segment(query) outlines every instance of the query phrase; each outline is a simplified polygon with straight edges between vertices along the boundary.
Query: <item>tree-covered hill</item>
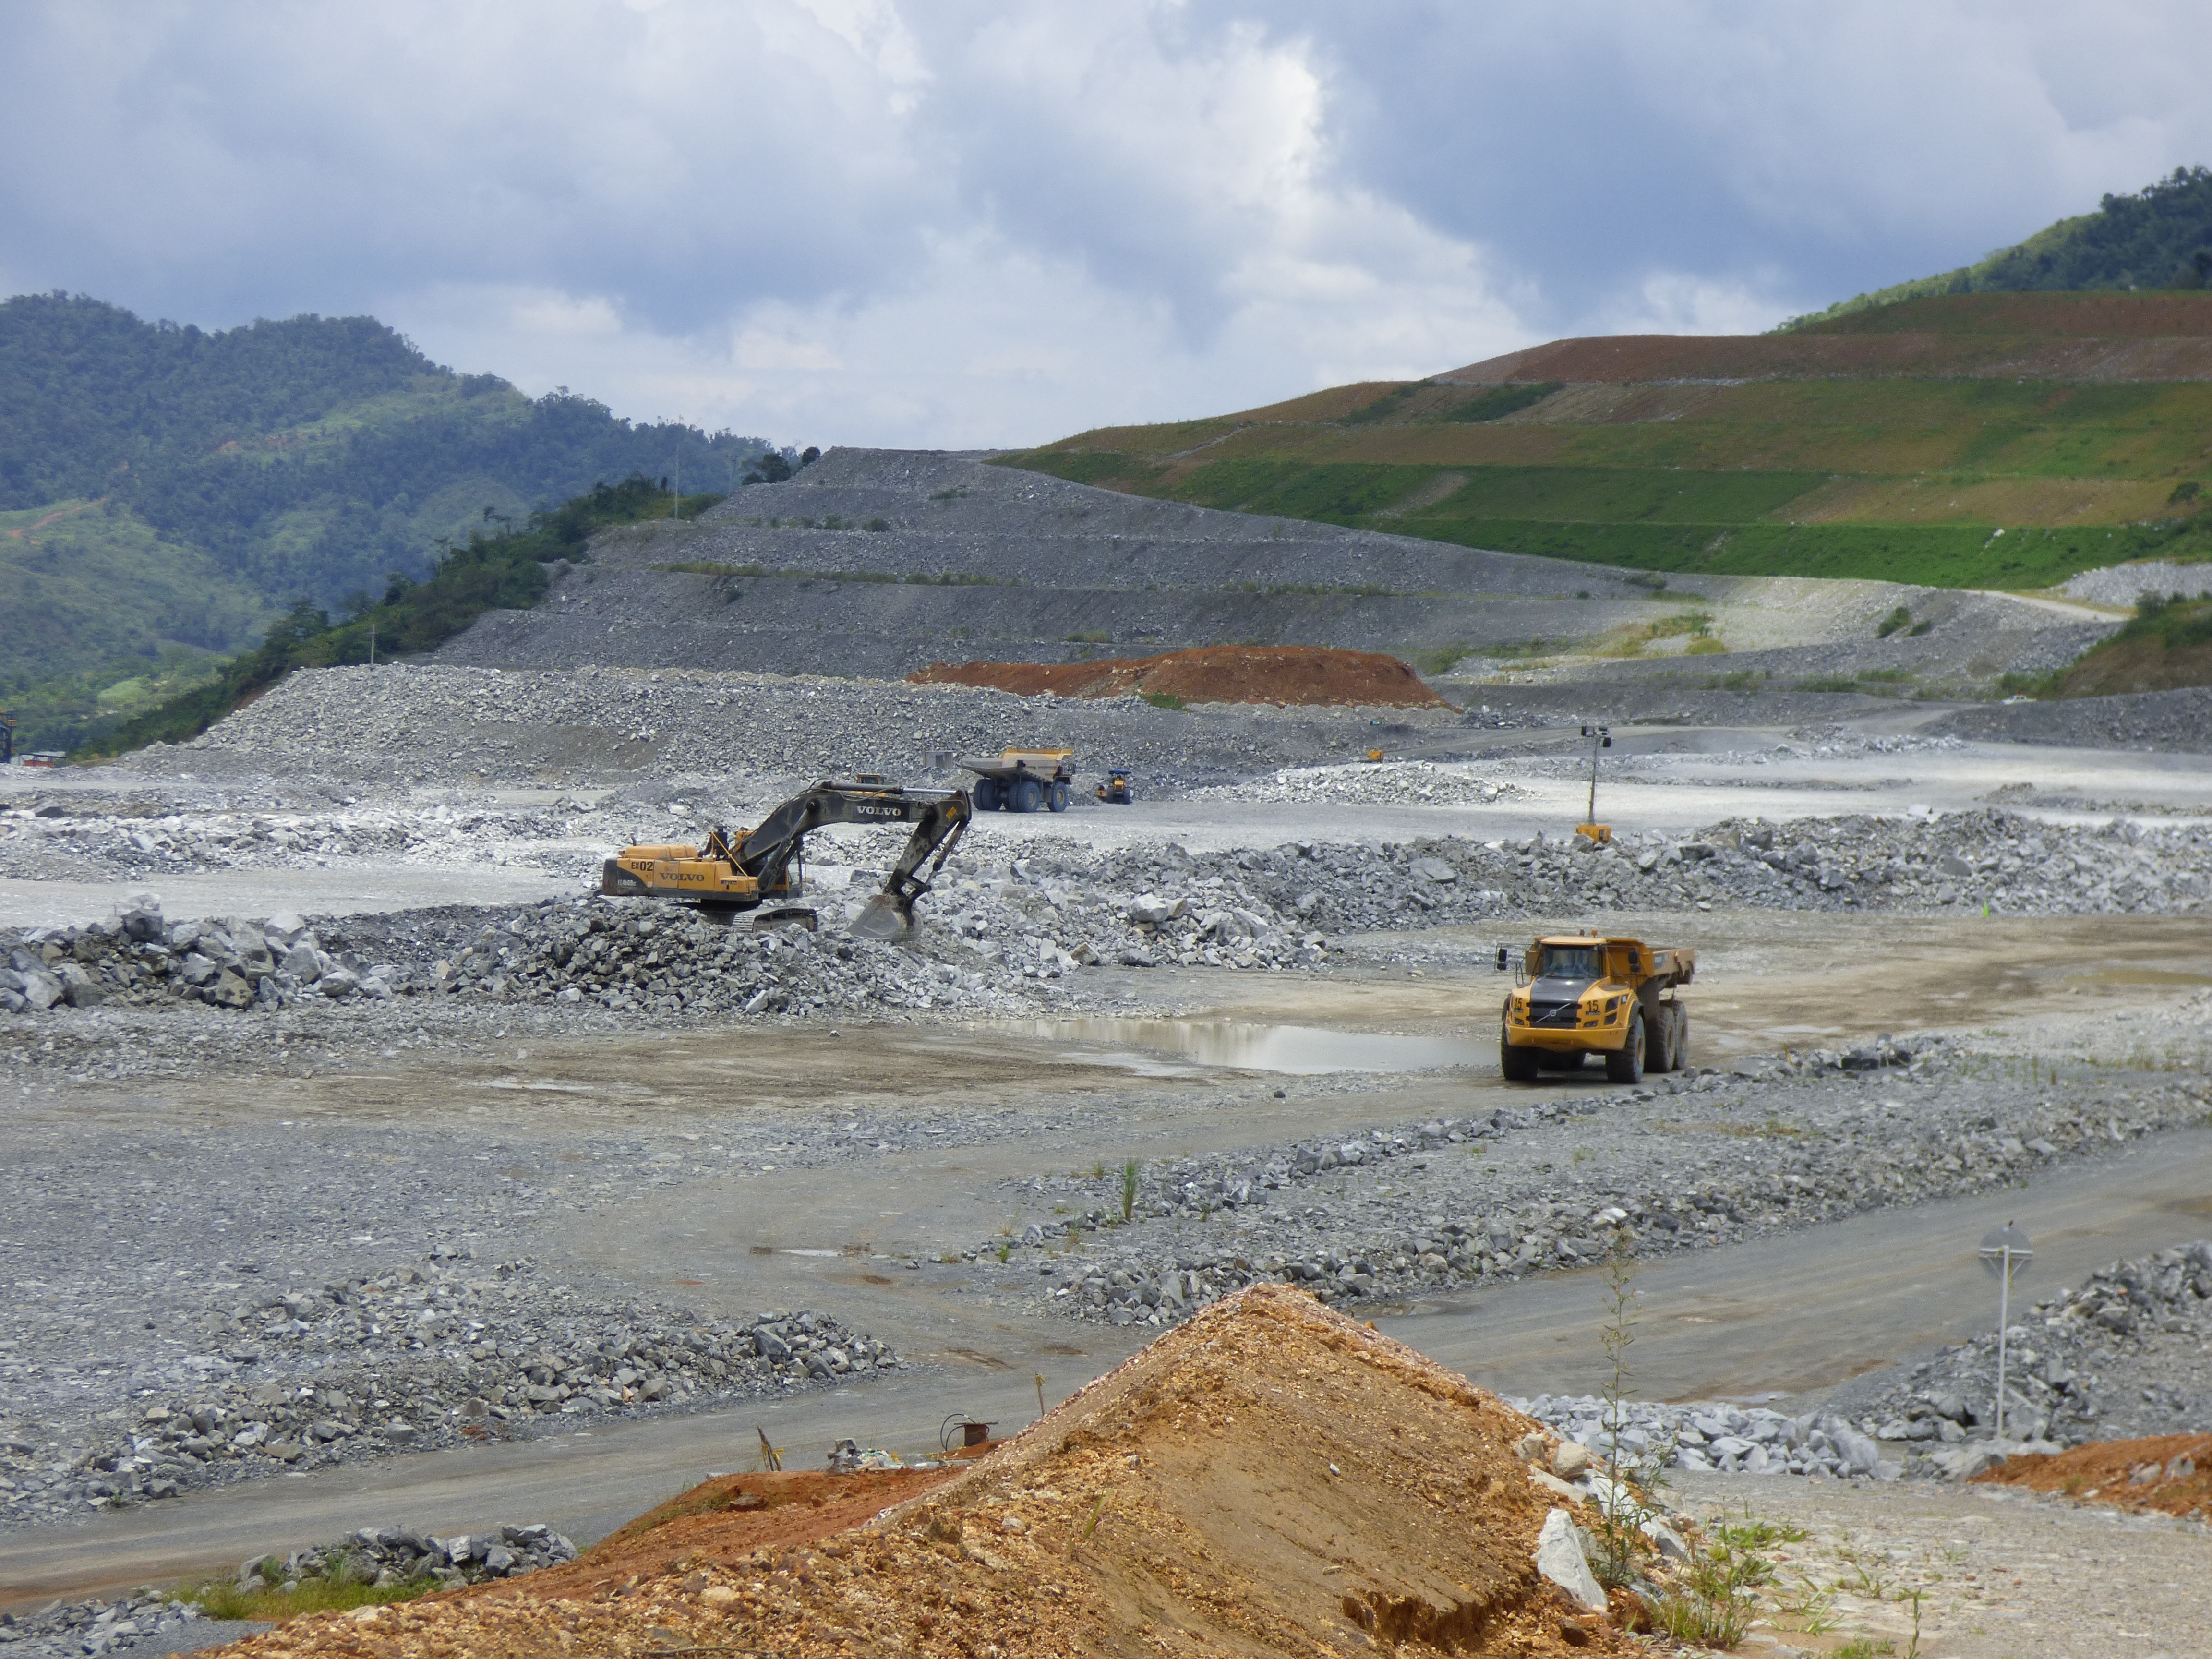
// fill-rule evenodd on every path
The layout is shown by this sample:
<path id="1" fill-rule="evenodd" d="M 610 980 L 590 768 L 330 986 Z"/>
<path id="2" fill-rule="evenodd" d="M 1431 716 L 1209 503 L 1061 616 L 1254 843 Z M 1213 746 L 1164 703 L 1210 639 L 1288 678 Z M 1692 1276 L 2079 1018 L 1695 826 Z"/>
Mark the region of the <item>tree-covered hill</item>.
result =
<path id="1" fill-rule="evenodd" d="M 1783 325 L 1784 331 L 1815 327 L 1855 313 L 1929 295 L 2014 292 L 2195 289 L 2212 285 L 2212 170 L 2185 167 L 2135 194 L 2105 196 L 2094 212 L 2058 221 L 2016 246 L 1998 250 L 1972 265 L 1863 294 Z"/>
<path id="2" fill-rule="evenodd" d="M 55 676 L 118 670 L 173 650 L 233 648 L 301 599 L 331 606 L 384 592 L 392 575 L 424 576 L 440 549 L 612 479 L 679 476 L 686 490 L 729 490 L 769 447 L 763 440 L 669 423 L 635 423 L 565 390 L 533 400 L 494 374 L 461 374 L 434 363 L 374 318 L 298 317 L 213 331 L 147 320 L 90 297 L 47 293 L 0 301 L 0 580 L 21 604 L 0 665 L 0 699 Z"/>

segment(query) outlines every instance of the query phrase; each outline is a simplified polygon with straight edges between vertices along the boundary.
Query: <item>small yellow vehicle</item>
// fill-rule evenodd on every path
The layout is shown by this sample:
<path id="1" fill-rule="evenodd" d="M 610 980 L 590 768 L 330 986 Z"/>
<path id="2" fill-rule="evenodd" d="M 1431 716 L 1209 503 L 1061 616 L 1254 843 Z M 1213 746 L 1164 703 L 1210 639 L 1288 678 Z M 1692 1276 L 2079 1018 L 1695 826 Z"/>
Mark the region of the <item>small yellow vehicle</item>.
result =
<path id="1" fill-rule="evenodd" d="M 1652 947 L 1638 939 L 1583 935 L 1539 937 L 1528 950 L 1516 987 L 1505 999 L 1501 1026 L 1500 1068 L 1508 1080 L 1533 1081 L 1542 1070 L 1576 1070 L 1591 1053 L 1602 1054 L 1610 1081 L 1638 1083 L 1647 1071 L 1663 1073 L 1686 1064 L 1688 1052 L 1687 1010 L 1675 994 L 1694 977 L 1694 951 L 1683 947 Z"/>

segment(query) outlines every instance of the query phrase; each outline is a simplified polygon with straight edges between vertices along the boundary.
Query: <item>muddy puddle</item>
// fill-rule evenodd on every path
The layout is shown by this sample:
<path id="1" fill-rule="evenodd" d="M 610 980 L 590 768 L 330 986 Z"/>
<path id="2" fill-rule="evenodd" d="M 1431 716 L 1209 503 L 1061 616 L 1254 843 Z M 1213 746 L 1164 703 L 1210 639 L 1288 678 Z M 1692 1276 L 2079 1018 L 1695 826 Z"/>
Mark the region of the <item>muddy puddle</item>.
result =
<path id="1" fill-rule="evenodd" d="M 1219 1067 L 1304 1075 L 1342 1072 L 1399 1073 L 1497 1064 L 1495 1042 L 1455 1037 L 1352 1032 L 1318 1027 L 1241 1022 L 1099 1017 L 1013 1023 L 1013 1029 L 1059 1047 L 1066 1060 L 1127 1066 L 1146 1074 L 1170 1074 L 1200 1067 Z"/>

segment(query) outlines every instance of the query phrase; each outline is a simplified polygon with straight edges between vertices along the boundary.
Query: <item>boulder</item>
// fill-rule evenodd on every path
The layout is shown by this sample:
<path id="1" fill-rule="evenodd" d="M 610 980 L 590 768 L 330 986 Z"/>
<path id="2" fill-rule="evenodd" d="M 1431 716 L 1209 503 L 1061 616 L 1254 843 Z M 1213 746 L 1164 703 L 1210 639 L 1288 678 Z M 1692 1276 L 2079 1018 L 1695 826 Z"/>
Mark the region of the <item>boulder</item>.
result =
<path id="1" fill-rule="evenodd" d="M 1555 1507 L 1548 1512 L 1539 1535 L 1534 1559 L 1540 1573 L 1583 1608 L 1600 1612 L 1607 1606 L 1606 1595 L 1591 1572 L 1569 1511 Z"/>

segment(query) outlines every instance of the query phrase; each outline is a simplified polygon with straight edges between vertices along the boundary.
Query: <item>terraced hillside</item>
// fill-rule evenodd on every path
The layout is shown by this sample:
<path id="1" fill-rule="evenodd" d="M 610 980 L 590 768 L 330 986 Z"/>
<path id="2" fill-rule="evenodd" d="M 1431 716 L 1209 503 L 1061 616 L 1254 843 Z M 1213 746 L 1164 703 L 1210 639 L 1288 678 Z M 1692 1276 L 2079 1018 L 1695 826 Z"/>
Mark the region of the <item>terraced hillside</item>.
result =
<path id="1" fill-rule="evenodd" d="M 940 453 L 835 449 L 787 482 L 746 488 L 693 520 L 623 526 L 595 536 L 586 561 L 553 565 L 548 595 L 529 609 L 492 611 L 435 651 L 434 660 L 483 666 L 691 668 L 895 678 L 938 661 L 1077 662 L 1220 644 L 1304 644 L 1394 653 L 1431 676 L 1546 664 L 1595 680 L 1656 672 L 1698 684 L 1729 676 L 1770 677 L 1780 686 L 1861 677 L 1925 690 L 1985 690 L 2005 673 L 2044 674 L 2063 667 L 2115 623 L 2095 609 L 1885 583 L 1702 574 L 1662 580 L 1635 571 L 1443 545 L 1435 540 L 1151 501 Z"/>
<path id="2" fill-rule="evenodd" d="M 2212 521 L 2199 521 L 2212 476 L 2212 293 L 1943 295 L 1852 313 L 1778 336 L 1633 336 L 1559 341 L 1411 382 L 1358 384 L 1215 419 L 1088 432 L 1003 460 L 1064 478 L 1203 506 L 1370 528 L 1450 543 L 1667 572 L 1864 578 L 1947 587 L 2047 588 L 2078 571 L 2143 556 L 2195 558 L 2212 554 Z"/>

